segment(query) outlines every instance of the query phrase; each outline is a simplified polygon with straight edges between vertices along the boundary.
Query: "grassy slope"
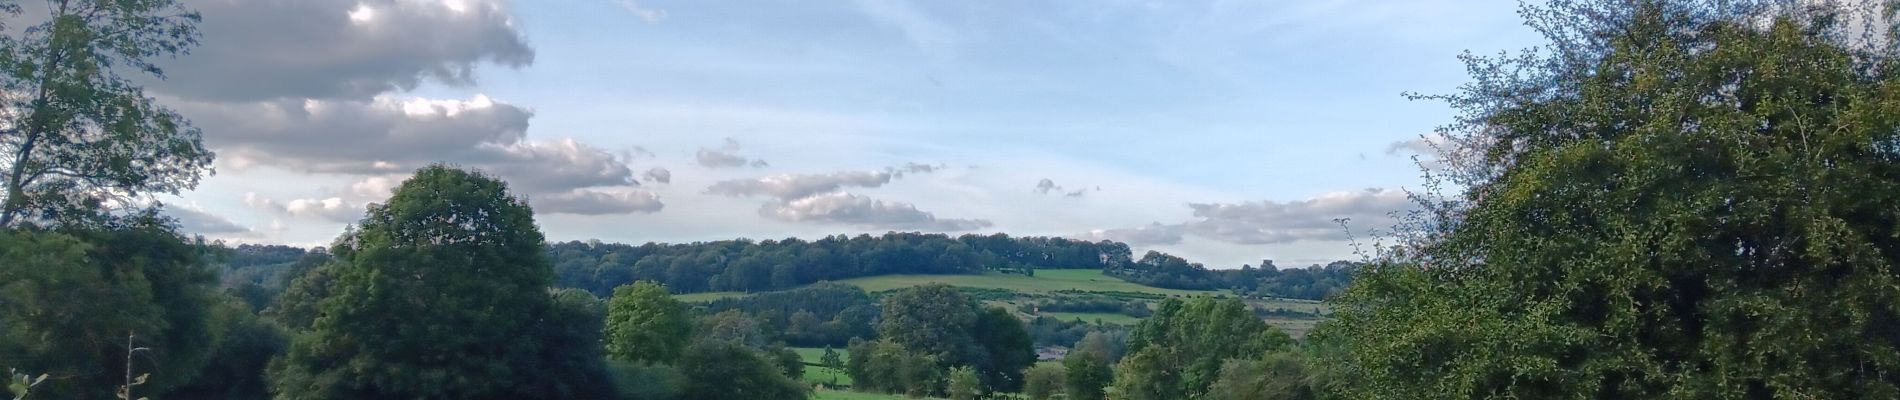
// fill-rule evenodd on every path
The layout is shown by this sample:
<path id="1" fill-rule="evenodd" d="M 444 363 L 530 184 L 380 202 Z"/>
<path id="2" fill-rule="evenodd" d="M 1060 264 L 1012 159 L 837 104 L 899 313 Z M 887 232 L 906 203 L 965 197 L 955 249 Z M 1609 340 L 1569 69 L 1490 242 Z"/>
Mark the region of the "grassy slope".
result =
<path id="1" fill-rule="evenodd" d="M 1220 294 L 1225 292 L 1213 291 L 1196 291 L 1156 288 L 1137 284 L 1104 275 L 1100 270 L 1037 270 L 1034 277 L 1012 274 L 992 273 L 965 275 L 888 275 L 848 279 L 839 282 L 856 285 L 870 292 L 893 290 L 933 283 L 942 283 L 954 286 L 978 288 L 1014 290 L 1018 292 L 1043 294 L 1067 290 L 1135 292 L 1172 296 L 1191 296 Z"/>

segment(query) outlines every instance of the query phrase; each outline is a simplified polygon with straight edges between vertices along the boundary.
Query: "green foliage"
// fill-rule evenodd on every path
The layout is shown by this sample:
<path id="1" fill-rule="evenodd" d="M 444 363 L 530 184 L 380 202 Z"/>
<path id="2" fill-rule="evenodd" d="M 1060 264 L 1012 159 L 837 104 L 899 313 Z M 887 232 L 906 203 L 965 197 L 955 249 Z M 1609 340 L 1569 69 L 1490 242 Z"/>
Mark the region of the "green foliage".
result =
<path id="1" fill-rule="evenodd" d="M 909 394 L 919 396 L 937 394 L 942 386 L 942 368 L 935 357 L 914 352 L 890 340 L 856 341 L 848 348 L 849 357 L 846 367 L 847 373 L 852 378 L 854 388 L 866 391 Z"/>
<path id="2" fill-rule="evenodd" d="M 764 349 L 763 353 L 767 355 L 780 369 L 785 376 L 792 377 L 803 377 L 805 370 L 805 364 L 800 355 L 792 349 L 782 346 L 771 346 Z"/>
<path id="3" fill-rule="evenodd" d="M 1105 398 L 1104 391 L 1115 377 L 1108 361 L 1100 354 L 1093 352 L 1072 352 L 1062 361 L 1063 381 L 1063 387 L 1068 399 L 1077 400 L 1099 400 Z"/>
<path id="4" fill-rule="evenodd" d="M 0 230 L 0 368 L 42 372 L 53 377 L 34 390 L 41 398 L 79 398 L 111 396 L 112 389 L 123 384 L 126 335 L 133 332 L 139 338 L 133 346 L 152 349 L 140 352 L 131 368 L 156 372 L 142 389 L 160 393 L 188 382 L 204 366 L 217 341 L 207 304 L 217 300 L 211 271 L 199 260 L 199 247 L 184 241 L 154 220 L 145 218 L 127 221 L 125 225 L 57 233 L 31 230 Z"/>
<path id="5" fill-rule="evenodd" d="M 966 366 L 960 366 L 949 370 L 947 376 L 947 393 L 949 398 L 953 400 L 975 400 L 983 394 L 983 386 L 982 379 L 974 369 Z"/>
<path id="6" fill-rule="evenodd" d="M 194 187 L 209 168 L 214 154 L 202 147 L 200 132 L 180 115 L 159 105 L 121 72 L 137 71 L 148 75 L 163 76 L 152 61 L 182 53 L 196 44 L 198 15 L 175 0 L 115 1 L 54 0 L 46 2 L 47 16 L 35 15 L 36 25 L 9 27 L 7 36 L 0 40 L 0 86 L 10 95 L 1 103 L 0 142 L 0 177 L 0 227 L 14 227 L 21 217 L 67 225 L 101 216 L 107 201 L 155 193 L 173 193 Z M 0 3 L 0 12 L 16 18 L 23 11 L 16 2 Z"/>
<path id="7" fill-rule="evenodd" d="M 1347 350 L 1335 368 L 1352 376 L 1351 398 L 1897 398 L 1900 390 L 1900 224 L 1900 82 L 1890 18 L 1863 20 L 1882 11 L 1830 8 L 1833 2 L 1753 1 L 1643 1 L 1555 1 L 1523 13 L 1551 42 L 1545 53 L 1499 58 L 1468 57 L 1474 81 L 1460 94 L 1439 97 L 1465 113 L 1447 132 L 1447 179 L 1465 192 L 1446 198 L 1423 198 L 1427 211 L 1407 242 L 1366 268 L 1339 301 L 1335 320 L 1321 337 Z"/>
<path id="8" fill-rule="evenodd" d="M 1127 353 L 1133 355 L 1123 360 L 1116 383 L 1118 393 L 1143 398 L 1180 398 L 1201 396 L 1217 377 L 1224 361 L 1234 358 L 1256 357 L 1288 346 L 1292 341 L 1286 334 L 1265 324 L 1241 300 L 1197 298 L 1187 302 L 1171 299 L 1161 303 L 1155 315 L 1144 321 L 1131 332 L 1127 341 Z"/>
<path id="9" fill-rule="evenodd" d="M 784 375 L 778 366 L 757 351 L 729 341 L 712 340 L 696 342 L 687 348 L 680 358 L 679 367 L 687 382 L 680 398 L 684 400 L 760 399 L 803 399 L 810 395 L 808 389 L 798 382 Z"/>
<path id="10" fill-rule="evenodd" d="M 644 362 L 636 362 L 615 360 L 607 363 L 616 393 L 624 400 L 670 400 L 679 398 L 684 392 L 687 378 L 674 366 Z"/>
<path id="11" fill-rule="evenodd" d="M 728 310 L 741 310 L 758 318 L 764 330 L 779 333 L 778 338 L 791 345 L 811 347 L 826 346 L 844 346 L 852 338 L 869 338 L 875 335 L 874 321 L 878 314 L 877 305 L 864 290 L 855 286 L 831 282 L 820 283 L 785 291 L 760 293 L 741 297 L 720 299 L 705 304 L 701 311 L 708 313 L 716 313 Z"/>
<path id="12" fill-rule="evenodd" d="M 977 357 L 974 352 L 978 347 L 972 335 L 978 313 L 974 301 L 948 285 L 936 284 L 913 287 L 886 297 L 882 300 L 882 319 L 878 327 L 879 337 L 897 344 L 908 350 L 935 357 L 952 365 L 962 365 Z"/>
<path id="13" fill-rule="evenodd" d="M 642 281 L 617 288 L 609 302 L 604 334 L 607 354 L 614 359 L 663 363 L 670 363 L 676 360 L 688 342 L 692 327 L 690 318 L 684 305 L 670 296 L 666 288 L 656 283 Z"/>
<path id="14" fill-rule="evenodd" d="M 561 382 L 547 379 L 572 358 L 555 352 L 571 349 L 553 344 L 544 316 L 572 313 L 552 305 L 547 292 L 551 276 L 540 234 L 525 203 L 509 194 L 504 183 L 481 174 L 431 165 L 403 183 L 387 202 L 370 207 L 358 230 L 345 233 L 333 251 L 338 262 L 328 267 L 331 281 L 308 331 L 295 335 L 288 355 L 273 363 L 273 391 L 281 399 L 382 398 L 559 398 Z"/>
<path id="15" fill-rule="evenodd" d="M 1097 331 L 1088 333 L 1073 348 L 1073 352 L 1082 352 L 1095 353 L 1111 364 L 1118 362 L 1125 354 L 1126 350 L 1127 332 L 1123 331 Z"/>
<path id="16" fill-rule="evenodd" d="M 1221 370 L 1220 374 L 1203 398 L 1210 400 L 1308 400 L 1317 399 L 1323 391 L 1319 381 L 1319 373 L 1308 366 L 1306 358 L 1299 353 L 1281 352 L 1268 355 L 1260 359 L 1229 359 Z"/>
<path id="17" fill-rule="evenodd" d="M 1127 245 L 1108 241 L 1092 242 L 1050 237 L 1010 237 L 1004 234 L 951 236 L 940 234 L 893 232 L 881 235 L 831 236 L 815 240 L 735 240 L 666 245 L 658 244 L 632 245 L 591 242 L 564 242 L 550 246 L 561 286 L 587 289 L 603 296 L 614 287 L 641 280 L 661 282 L 679 293 L 720 292 L 758 292 L 790 289 L 799 285 L 858 277 L 897 274 L 976 274 L 1010 265 L 1034 264 L 1042 267 L 1102 269 L 1129 262 Z"/>
<path id="18" fill-rule="evenodd" d="M 272 321 L 254 315 L 245 304 L 233 297 L 214 304 L 212 325 L 217 333 L 217 347 L 212 349 L 206 367 L 188 384 L 165 393 L 161 398 L 206 399 L 262 399 L 271 397 L 265 373 L 270 361 L 287 350 L 289 338 L 285 331 Z"/>
<path id="19" fill-rule="evenodd" d="M 980 348 L 980 360 L 974 363 L 982 378 L 983 386 L 990 391 L 1001 392 L 1013 392 L 1021 389 L 1023 371 L 1037 361 L 1033 341 L 1023 324 L 1014 314 L 1002 308 L 990 307 L 979 314 L 973 332 L 973 339 Z"/>
<path id="20" fill-rule="evenodd" d="M 843 369 L 844 365 L 844 362 L 840 356 L 835 350 L 828 346 L 823 349 L 823 354 L 820 360 L 820 365 L 827 368 L 838 369 Z"/>
<path id="21" fill-rule="evenodd" d="M 712 315 L 695 318 L 693 332 L 697 340 L 711 340 L 731 342 L 754 349 L 764 349 L 770 341 L 760 322 L 752 316 L 742 311 L 734 310 L 728 310 Z"/>
<path id="22" fill-rule="evenodd" d="M 1064 392 L 1066 383 L 1065 370 L 1060 364 L 1038 364 L 1028 369 L 1024 375 L 1023 394 L 1031 400 L 1048 400 Z"/>

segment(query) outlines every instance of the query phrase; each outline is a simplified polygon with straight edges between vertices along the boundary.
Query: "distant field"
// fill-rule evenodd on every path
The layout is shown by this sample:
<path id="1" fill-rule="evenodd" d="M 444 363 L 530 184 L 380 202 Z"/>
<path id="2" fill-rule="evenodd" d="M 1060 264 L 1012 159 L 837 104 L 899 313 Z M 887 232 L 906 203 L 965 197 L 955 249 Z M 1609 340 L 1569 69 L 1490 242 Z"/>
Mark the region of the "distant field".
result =
<path id="1" fill-rule="evenodd" d="M 1313 313 L 1317 310 L 1319 314 L 1325 315 L 1331 313 L 1330 307 L 1319 301 L 1296 299 L 1271 298 L 1269 299 L 1249 299 L 1244 301 L 1248 304 L 1265 310 L 1283 309 L 1300 312 Z"/>
<path id="2" fill-rule="evenodd" d="M 1060 312 L 1043 312 L 1039 315 L 1055 318 L 1064 321 L 1071 321 L 1077 319 L 1092 323 L 1098 321 L 1105 323 L 1125 325 L 1134 325 L 1142 319 L 1118 313 L 1082 313 Z"/>
<path id="3" fill-rule="evenodd" d="M 1196 291 L 1156 288 L 1128 282 L 1104 275 L 1100 270 L 1037 270 L 1034 277 L 1013 274 L 991 273 L 966 275 L 888 275 L 850 279 L 839 282 L 858 286 L 869 292 L 893 290 L 933 283 L 941 283 L 953 286 L 989 289 L 1002 289 L 1025 293 L 1046 294 L 1064 290 L 1143 293 L 1170 296 L 1200 296 L 1224 293 L 1217 291 Z"/>
<path id="4" fill-rule="evenodd" d="M 725 298 L 741 297 L 747 295 L 747 293 L 741 292 L 704 292 L 700 293 L 677 294 L 672 297 L 684 302 L 708 302 Z"/>
<path id="5" fill-rule="evenodd" d="M 1322 320 L 1314 319 L 1286 319 L 1270 318 L 1265 321 L 1270 325 L 1280 329 L 1285 332 L 1294 339 L 1302 339 Z"/>
<path id="6" fill-rule="evenodd" d="M 847 387 L 851 385 L 853 381 L 844 371 L 823 367 L 811 366 L 807 366 L 804 371 L 804 376 L 800 379 L 808 385 L 825 385 L 827 386 L 838 385 Z"/>
<path id="7" fill-rule="evenodd" d="M 819 390 L 814 392 L 813 400 L 905 400 L 910 398 L 898 395 L 880 394 L 858 392 L 830 390 Z"/>
<path id="8" fill-rule="evenodd" d="M 809 364 L 820 364 L 824 350 L 823 348 L 797 347 L 790 348 L 801 357 L 803 361 Z M 845 348 L 834 348 L 833 350 L 838 354 L 841 360 L 849 358 L 849 351 Z"/>

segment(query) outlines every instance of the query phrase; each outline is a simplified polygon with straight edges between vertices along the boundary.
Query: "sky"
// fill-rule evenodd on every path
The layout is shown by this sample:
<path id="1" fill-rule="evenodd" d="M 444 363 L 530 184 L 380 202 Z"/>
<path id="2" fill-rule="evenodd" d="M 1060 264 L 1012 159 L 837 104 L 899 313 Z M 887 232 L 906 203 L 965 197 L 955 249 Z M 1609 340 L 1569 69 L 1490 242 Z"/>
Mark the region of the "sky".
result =
<path id="1" fill-rule="evenodd" d="M 1444 104 L 1404 99 L 1404 92 L 1449 93 L 1467 80 L 1457 54 L 1518 50 L 1538 43 L 1509 0 L 1118 1 L 1062 2 L 993 1 L 327 0 L 185 0 L 203 15 L 201 46 L 162 64 L 167 77 L 143 79 L 149 94 L 191 119 L 218 156 L 215 173 L 194 190 L 161 199 L 187 232 L 230 242 L 324 246 L 417 168 L 436 162 L 477 169 L 503 179 L 532 205 L 548 239 L 635 243 L 778 238 L 906 231 L 1054 236 L 1125 241 L 1139 252 L 1158 249 L 1221 269 L 1272 259 L 1282 267 L 1356 258 L 1352 238 L 1364 243 L 1392 224 L 1391 213 L 1411 207 L 1405 193 L 1421 186 L 1418 141 L 1455 115 Z"/>

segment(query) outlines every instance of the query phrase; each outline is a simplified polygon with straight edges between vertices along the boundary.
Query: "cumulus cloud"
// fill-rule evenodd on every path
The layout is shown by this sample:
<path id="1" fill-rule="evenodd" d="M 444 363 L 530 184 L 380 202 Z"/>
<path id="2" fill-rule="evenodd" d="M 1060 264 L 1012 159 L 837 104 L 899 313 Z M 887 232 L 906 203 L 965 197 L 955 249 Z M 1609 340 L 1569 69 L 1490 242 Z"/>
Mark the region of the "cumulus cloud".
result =
<path id="1" fill-rule="evenodd" d="M 843 192 L 836 192 L 795 199 L 768 203 L 760 209 L 759 214 L 765 218 L 790 222 L 809 222 L 842 224 L 874 229 L 909 229 L 931 231 L 965 231 L 993 226 L 989 220 L 940 218 L 931 213 L 918 210 L 913 204 L 879 200 Z"/>
<path id="2" fill-rule="evenodd" d="M 1088 188 L 1081 188 L 1070 190 L 1062 186 L 1058 185 L 1051 179 L 1047 178 L 1043 178 L 1037 184 L 1033 190 L 1039 194 L 1048 194 L 1055 193 L 1060 194 L 1066 198 L 1072 198 L 1081 197 L 1091 190 Z M 1101 187 L 1098 186 L 1093 189 L 1099 191 Z"/>
<path id="3" fill-rule="evenodd" d="M 653 213 L 664 209 L 664 204 L 652 193 L 638 190 L 609 192 L 586 190 L 577 190 L 572 192 L 547 196 L 533 197 L 529 199 L 536 211 L 555 214 L 600 215 L 640 213 Z"/>
<path id="4" fill-rule="evenodd" d="M 1078 235 L 1077 238 L 1088 240 L 1108 240 L 1122 242 L 1135 246 L 1147 246 L 1180 244 L 1183 239 L 1184 230 L 1182 225 L 1164 225 L 1157 222 L 1147 226 L 1131 228 L 1097 229 L 1082 235 Z"/>
<path id="5" fill-rule="evenodd" d="M 363 198 L 386 198 L 393 195 L 394 189 L 404 181 L 407 177 L 392 175 L 366 177 L 351 185 L 350 193 L 355 196 Z"/>
<path id="6" fill-rule="evenodd" d="M 736 140 L 731 138 L 726 138 L 721 146 L 717 148 L 700 148 L 695 155 L 696 162 L 703 167 L 712 168 L 731 168 L 749 166 L 756 168 L 762 168 L 770 165 L 764 160 L 746 158 L 737 154 L 741 147 L 740 143 Z"/>
<path id="7" fill-rule="evenodd" d="M 1242 244 L 1269 244 L 1316 240 L 1344 240 L 1348 236 L 1337 221 L 1342 219 L 1350 222 L 1354 228 L 1384 228 L 1394 224 L 1393 213 L 1411 209 L 1415 206 L 1404 191 L 1386 189 L 1367 189 L 1362 191 L 1329 193 L 1305 200 L 1284 202 L 1256 201 L 1229 204 L 1211 203 L 1198 203 L 1189 205 L 1198 220 L 1187 222 L 1184 228 L 1192 234 L 1226 242 Z"/>
<path id="8" fill-rule="evenodd" d="M 626 158 L 572 139 L 528 140 L 526 132 L 532 113 L 525 108 L 500 102 L 479 95 L 467 100 L 396 99 L 381 96 L 370 101 L 324 100 L 274 101 L 233 105 L 185 102 L 181 108 L 205 129 L 208 141 L 218 148 L 225 161 L 239 167 L 270 165 L 301 172 L 377 175 L 403 174 L 431 163 L 443 162 L 480 169 L 510 181 L 518 189 L 533 193 L 560 193 L 583 187 L 635 185 L 635 175 Z"/>
<path id="9" fill-rule="evenodd" d="M 301 217 L 317 218 L 334 222 L 353 222 L 358 220 L 363 216 L 365 209 L 363 205 L 348 201 L 340 197 L 295 199 L 287 202 L 282 202 L 253 193 L 245 193 L 243 200 L 246 205 L 259 209 L 282 215 Z"/>
<path id="10" fill-rule="evenodd" d="M 1385 189 L 1366 189 L 1361 191 L 1328 193 L 1305 200 L 1281 202 L 1271 201 L 1255 201 L 1236 203 L 1189 203 L 1195 219 L 1177 224 L 1154 223 L 1147 226 L 1131 228 L 1097 229 L 1076 237 L 1094 240 L 1106 239 L 1126 242 L 1132 245 L 1164 245 L 1180 243 L 1186 234 L 1236 244 L 1278 244 L 1305 241 L 1334 241 L 1347 239 L 1347 228 L 1358 230 L 1386 228 L 1397 222 L 1394 215 L 1417 207 L 1404 191 Z M 1342 220 L 1349 222 L 1345 228 L 1339 224 Z"/>
<path id="11" fill-rule="evenodd" d="M 769 196 L 787 200 L 802 198 L 824 193 L 834 192 L 847 187 L 875 188 L 889 183 L 895 175 L 888 171 L 846 171 L 822 174 L 784 174 L 752 179 L 731 180 L 718 182 L 708 188 L 707 193 L 736 197 L 757 196 Z"/>
<path id="12" fill-rule="evenodd" d="M 361 219 L 365 210 L 364 206 L 350 202 L 338 197 L 319 199 L 295 199 L 283 204 L 284 211 L 291 215 L 303 217 L 314 217 L 337 222 L 351 222 Z"/>
<path id="13" fill-rule="evenodd" d="M 255 233 L 251 229 L 236 223 L 226 218 L 206 211 L 188 207 L 178 206 L 168 206 L 163 208 L 162 213 L 176 220 L 180 231 L 186 233 L 201 235 L 223 235 L 246 234 Z"/>
<path id="14" fill-rule="evenodd" d="M 671 173 L 668 169 L 661 167 L 655 167 L 643 173 L 643 177 L 650 182 L 656 182 L 664 184 L 671 182 Z"/>
<path id="15" fill-rule="evenodd" d="M 150 89 L 189 99 L 235 102 L 306 98 L 365 100 L 386 92 L 411 90 L 430 80 L 456 85 L 473 85 L 478 64 L 493 64 L 518 68 L 531 64 L 535 56 L 508 10 L 506 0 L 190 0 L 187 4 L 202 13 L 202 45 L 163 66 L 171 79 L 149 82 Z"/>

